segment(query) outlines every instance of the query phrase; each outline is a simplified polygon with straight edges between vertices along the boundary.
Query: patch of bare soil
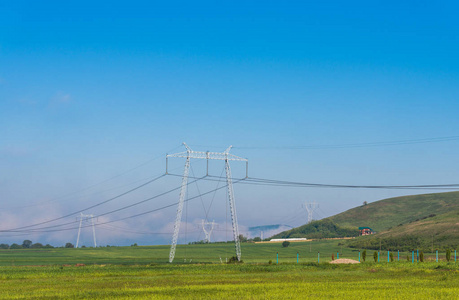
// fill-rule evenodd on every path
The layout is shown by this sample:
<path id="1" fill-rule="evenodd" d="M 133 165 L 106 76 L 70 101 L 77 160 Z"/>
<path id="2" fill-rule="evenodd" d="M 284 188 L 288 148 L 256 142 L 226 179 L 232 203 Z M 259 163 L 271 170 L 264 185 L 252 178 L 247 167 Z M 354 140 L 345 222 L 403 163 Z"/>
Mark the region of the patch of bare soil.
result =
<path id="1" fill-rule="evenodd" d="M 357 260 L 347 259 L 337 259 L 329 262 L 332 264 L 357 264 L 361 262 L 355 261 Z"/>

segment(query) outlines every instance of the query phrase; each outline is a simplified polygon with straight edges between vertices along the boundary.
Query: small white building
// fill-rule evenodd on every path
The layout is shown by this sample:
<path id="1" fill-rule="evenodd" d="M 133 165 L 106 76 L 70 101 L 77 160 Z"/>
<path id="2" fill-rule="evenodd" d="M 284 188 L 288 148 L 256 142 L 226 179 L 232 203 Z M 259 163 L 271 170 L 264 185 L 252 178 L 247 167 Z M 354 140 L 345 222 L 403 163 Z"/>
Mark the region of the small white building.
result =
<path id="1" fill-rule="evenodd" d="M 288 242 L 295 241 L 305 241 L 308 239 L 306 238 L 286 238 L 282 239 L 271 239 L 270 242 L 277 242 L 290 241 Z"/>

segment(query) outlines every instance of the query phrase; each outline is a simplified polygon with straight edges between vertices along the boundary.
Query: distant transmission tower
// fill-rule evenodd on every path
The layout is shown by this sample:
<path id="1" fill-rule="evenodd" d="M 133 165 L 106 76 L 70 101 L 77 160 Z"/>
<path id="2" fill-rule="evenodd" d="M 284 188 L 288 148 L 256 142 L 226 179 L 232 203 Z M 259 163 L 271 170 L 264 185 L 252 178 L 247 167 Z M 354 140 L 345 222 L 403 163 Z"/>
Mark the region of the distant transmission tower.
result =
<path id="1" fill-rule="evenodd" d="M 315 202 L 306 202 L 305 205 L 305 209 L 307 210 L 308 216 L 308 224 L 312 222 L 313 218 L 313 214 L 315 209 L 318 208 L 319 204 L 314 201 Z"/>
<path id="2" fill-rule="evenodd" d="M 80 220 L 78 233 L 77 237 L 76 248 L 78 248 L 82 224 L 83 221 L 88 222 L 91 224 L 93 233 L 94 247 L 97 247 L 96 242 L 95 226 L 94 221 L 94 215 L 86 215 L 82 213 L 80 213 L 80 217 L 79 218 Z"/>
<path id="3" fill-rule="evenodd" d="M 209 160 L 224 160 L 225 164 L 227 188 L 233 231 L 233 236 L 235 243 L 237 259 L 241 261 L 241 252 L 238 226 L 233 188 L 231 171 L 229 161 L 242 161 L 246 162 L 246 178 L 248 175 L 248 160 L 231 154 L 229 152 L 233 146 L 228 147 L 224 152 L 208 152 L 194 151 L 184 143 L 182 144 L 187 148 L 185 152 L 168 155 L 166 155 L 166 175 L 167 173 L 168 158 L 186 158 L 184 173 L 182 178 L 182 182 L 174 229 L 169 258 L 169 262 L 172 263 L 175 256 L 176 247 L 180 228 L 183 208 L 186 192 L 191 158 L 198 159 L 207 159 L 207 175 L 208 173 L 208 164 Z"/>
<path id="4" fill-rule="evenodd" d="M 211 235 L 214 228 L 215 223 L 216 224 L 213 220 L 212 222 L 205 221 L 203 218 L 202 223 L 202 228 L 204 232 L 205 236 L 205 241 L 208 243 L 212 242 L 211 241 Z"/>

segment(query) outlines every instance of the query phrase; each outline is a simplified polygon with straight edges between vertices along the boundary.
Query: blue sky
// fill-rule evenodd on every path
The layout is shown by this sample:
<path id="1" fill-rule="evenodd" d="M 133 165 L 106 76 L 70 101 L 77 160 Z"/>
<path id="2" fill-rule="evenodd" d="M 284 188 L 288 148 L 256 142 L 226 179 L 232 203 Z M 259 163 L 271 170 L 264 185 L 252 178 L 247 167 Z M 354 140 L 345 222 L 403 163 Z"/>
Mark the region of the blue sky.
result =
<path id="1" fill-rule="evenodd" d="M 0 195 L 2 201 L 2 229 L 56 217 L 88 206 L 123 191 L 122 187 L 164 172 L 164 153 L 183 151 L 178 147 L 184 141 L 197 150 L 223 151 L 229 145 L 235 145 L 233 153 L 250 159 L 250 176 L 311 182 L 355 184 L 436 184 L 457 182 L 457 141 L 390 146 L 325 149 L 273 149 L 279 147 L 330 145 L 407 140 L 458 135 L 459 53 L 457 6 L 454 2 L 354 2 L 350 4 L 339 1 L 237 2 L 230 3 L 169 1 L 165 3 L 150 1 L 110 2 L 62 1 L 3 1 L 0 5 Z M 307 221 L 299 212 L 304 201 L 317 200 L 320 204 L 319 218 L 334 214 L 367 201 L 408 194 L 414 191 L 302 189 L 244 186 L 235 190 L 240 227 L 289 222 L 295 227 Z M 175 214 L 174 209 L 117 226 L 167 232 Z M 165 178 L 161 183 L 91 213 L 98 214 L 176 186 L 181 182 L 179 178 Z M 101 242 L 109 244 L 167 243 L 170 238 L 153 235 L 121 236 L 107 231 Z M 36 234 L 31 238 L 57 244 L 68 241 L 69 233 Z M 161 203 L 152 202 L 112 217 L 120 217 L 157 207 Z M 194 211 L 190 201 L 190 229 L 202 216 L 202 211 Z M 223 200 L 213 217 L 222 224 L 225 217 L 217 214 L 225 208 Z M 161 200 L 164 204 L 177 201 L 179 195 L 169 195 Z M 22 237 L 5 237 L 5 242 L 20 241 Z M 183 161 L 173 162 L 179 174 Z M 244 169 L 235 166 L 236 175 L 242 174 Z M 202 172 L 202 164 L 197 163 L 196 172 Z M 74 193 L 63 200 L 58 197 Z M 141 164 L 139 168 L 123 173 Z"/>

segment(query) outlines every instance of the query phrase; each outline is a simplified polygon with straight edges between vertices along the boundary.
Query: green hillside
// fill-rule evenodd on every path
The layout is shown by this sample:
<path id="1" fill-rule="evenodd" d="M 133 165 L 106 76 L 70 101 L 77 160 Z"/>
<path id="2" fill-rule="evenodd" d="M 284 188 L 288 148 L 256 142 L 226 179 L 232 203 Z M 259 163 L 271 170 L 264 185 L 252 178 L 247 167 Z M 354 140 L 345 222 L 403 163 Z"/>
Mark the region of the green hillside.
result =
<path id="1" fill-rule="evenodd" d="M 378 201 L 357 207 L 331 217 L 326 218 L 343 227 L 354 227 L 367 226 L 378 232 L 403 224 L 419 220 L 433 214 L 440 215 L 455 210 L 459 210 L 459 192 L 427 194 L 391 198 Z"/>
<path id="2" fill-rule="evenodd" d="M 434 252 L 434 250 L 456 249 L 459 244 L 459 210 L 456 209 L 449 212 L 438 215 L 432 214 L 430 216 L 408 223 L 399 225 L 374 235 L 361 237 L 348 243 L 350 247 L 358 248 L 379 249 L 380 245 L 384 249 L 395 249 L 404 251 L 408 251 L 414 249 L 419 249 L 428 252 Z"/>
<path id="3" fill-rule="evenodd" d="M 331 221 L 327 219 L 323 219 L 325 220 L 314 221 L 310 223 L 278 234 L 271 238 L 295 238 L 306 237 L 312 239 L 330 238 L 345 237 L 353 237 L 358 236 L 359 233 L 357 228 L 348 228 L 340 226 Z"/>
<path id="4" fill-rule="evenodd" d="M 283 232 L 273 237 L 276 238 L 298 237 L 317 238 L 356 236 L 358 227 L 368 226 L 378 233 L 374 235 L 359 238 L 348 242 L 349 247 L 373 249 L 394 249 L 406 251 L 415 248 L 423 249 L 427 251 L 450 248 L 455 249 L 459 244 L 459 192 L 448 192 L 446 193 L 426 194 L 391 198 L 378 201 L 351 209 L 337 215 Z"/>

